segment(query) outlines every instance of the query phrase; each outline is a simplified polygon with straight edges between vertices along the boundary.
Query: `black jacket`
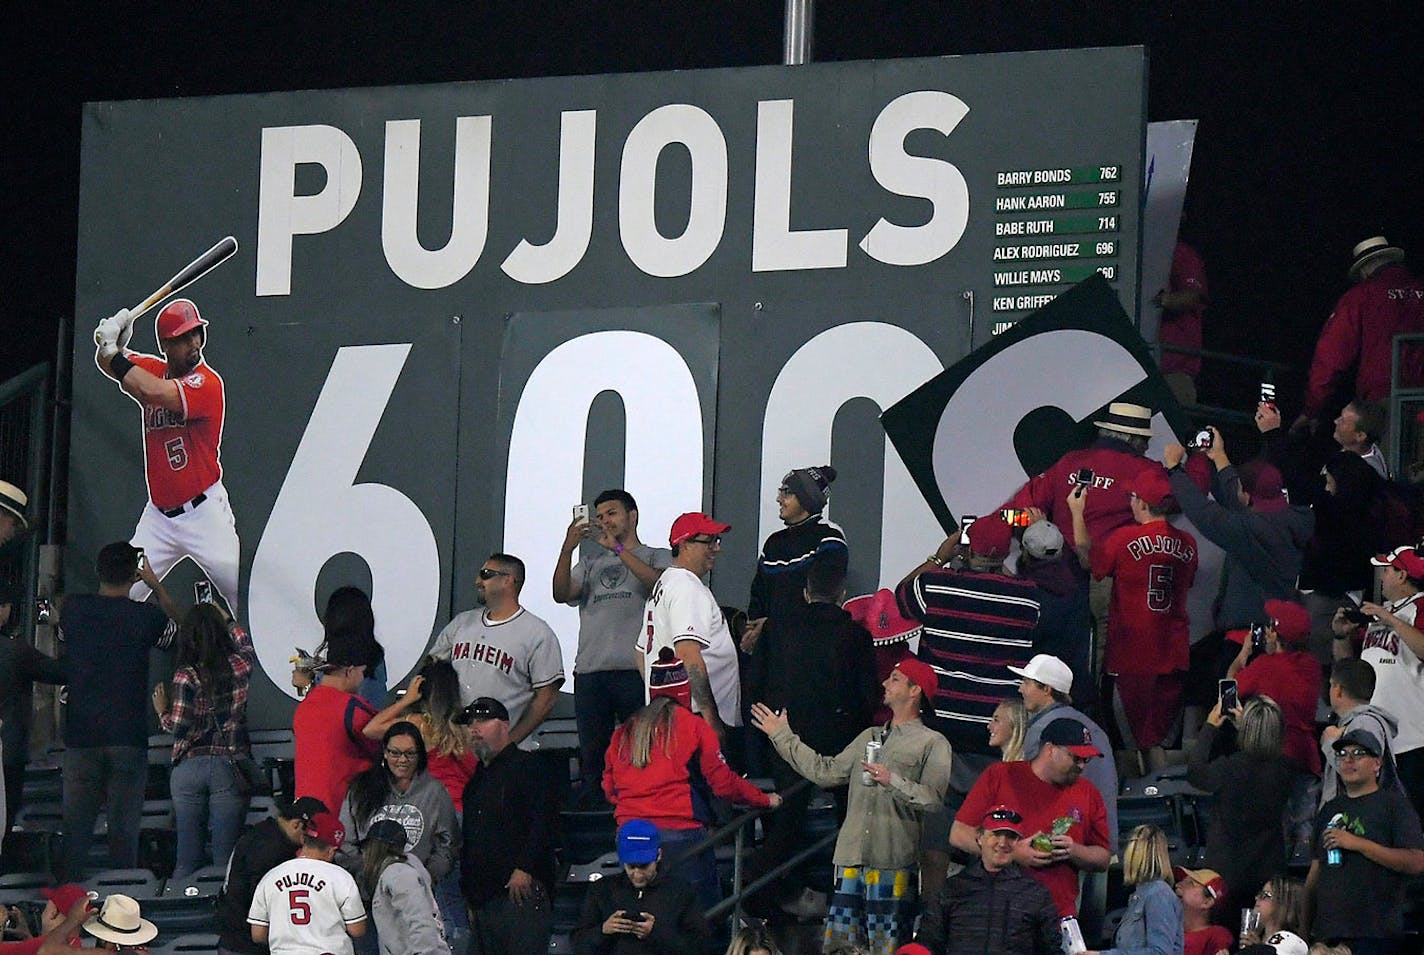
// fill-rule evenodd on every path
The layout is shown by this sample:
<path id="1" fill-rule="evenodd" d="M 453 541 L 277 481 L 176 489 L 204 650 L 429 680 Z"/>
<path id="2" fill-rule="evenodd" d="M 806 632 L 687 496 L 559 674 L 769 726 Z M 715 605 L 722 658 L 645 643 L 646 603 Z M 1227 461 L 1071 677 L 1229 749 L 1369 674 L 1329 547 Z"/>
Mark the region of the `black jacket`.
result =
<path id="1" fill-rule="evenodd" d="M 578 922 L 570 936 L 578 955 L 686 955 L 694 955 L 705 948 L 708 935 L 707 925 L 694 891 L 688 884 L 677 878 L 660 878 L 643 890 L 635 889 L 624 873 L 591 884 L 585 897 Z M 654 928 L 645 940 L 626 933 L 613 936 L 603 934 L 602 927 L 607 917 L 621 909 L 632 919 L 645 912 L 654 916 Z"/>
<path id="2" fill-rule="evenodd" d="M 38 651 L 27 642 L 23 636 L 0 632 L 0 719 L 5 723 L 0 739 L 3 743 L 5 765 L 23 765 L 27 762 L 31 716 L 31 696 L 34 681 L 61 685 L 66 679 L 63 663 Z"/>
<path id="3" fill-rule="evenodd" d="M 836 603 L 801 603 L 800 607 L 783 614 L 774 633 L 764 635 L 750 656 L 747 671 L 748 699 L 776 709 L 788 708 L 793 729 L 805 744 L 821 753 L 838 753 L 870 723 L 884 693 L 877 678 L 874 650 L 870 634 Z"/>
<path id="4" fill-rule="evenodd" d="M 915 940 L 926 946 L 936 955 L 990 955 L 994 953 L 1013 953 L 1017 955 L 1053 955 L 1061 951 L 1058 911 L 1047 888 L 1014 863 L 994 875 L 985 870 L 981 861 L 976 859 L 970 866 L 946 882 L 942 890 L 926 907 Z"/>
<path id="5" fill-rule="evenodd" d="M 267 818 L 245 833 L 235 845 L 223 889 L 217 900 L 216 914 L 220 936 L 219 943 L 222 948 L 238 953 L 266 953 L 269 947 L 252 942 L 247 916 L 257 887 L 264 875 L 278 865 L 293 858 L 299 847 L 284 835 L 275 818 Z"/>
<path id="6" fill-rule="evenodd" d="M 556 822 L 556 798 L 547 761 L 510 743 L 487 764 L 482 763 L 467 783 L 463 793 L 463 837 L 461 885 L 465 900 L 473 907 L 480 906 L 504 890 L 515 867 L 529 874 L 552 896 L 554 885 L 554 853 Z"/>

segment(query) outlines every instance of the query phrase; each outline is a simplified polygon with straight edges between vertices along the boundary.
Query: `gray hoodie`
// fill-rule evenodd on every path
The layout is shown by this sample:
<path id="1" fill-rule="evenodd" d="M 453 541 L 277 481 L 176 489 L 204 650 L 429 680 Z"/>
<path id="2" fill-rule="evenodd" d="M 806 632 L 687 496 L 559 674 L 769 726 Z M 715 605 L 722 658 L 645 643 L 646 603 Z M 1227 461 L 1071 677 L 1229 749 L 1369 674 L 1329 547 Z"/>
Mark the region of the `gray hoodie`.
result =
<path id="1" fill-rule="evenodd" d="M 1382 789 L 1399 785 L 1391 744 L 1397 732 L 1398 724 L 1396 718 L 1384 709 L 1369 703 L 1358 705 L 1341 716 L 1338 723 L 1342 735 L 1352 730 L 1362 730 L 1369 733 L 1379 741 L 1382 747 L 1383 755 L 1379 782 Z M 1339 790 L 1338 764 L 1339 759 L 1331 744 L 1322 741 L 1321 745 L 1325 766 L 1323 771 L 1320 805 L 1335 797 Z"/>
<path id="2" fill-rule="evenodd" d="M 371 903 L 371 912 L 377 933 L 380 955 L 451 955 L 451 950 L 443 934 L 441 919 L 433 894 L 431 876 L 415 855 L 407 851 L 404 862 L 391 859 L 380 872 Z"/>
<path id="3" fill-rule="evenodd" d="M 390 788 L 382 805 L 367 819 L 357 822 L 354 818 L 350 794 L 341 804 L 340 819 L 346 831 L 345 843 L 337 852 L 336 863 L 359 877 L 362 865 L 359 845 L 374 822 L 387 818 L 394 819 L 404 826 L 408 836 L 407 850 L 419 859 L 434 881 L 442 878 L 452 869 L 461 845 L 459 826 L 450 797 L 444 785 L 425 772 L 418 772 L 405 794 Z"/>

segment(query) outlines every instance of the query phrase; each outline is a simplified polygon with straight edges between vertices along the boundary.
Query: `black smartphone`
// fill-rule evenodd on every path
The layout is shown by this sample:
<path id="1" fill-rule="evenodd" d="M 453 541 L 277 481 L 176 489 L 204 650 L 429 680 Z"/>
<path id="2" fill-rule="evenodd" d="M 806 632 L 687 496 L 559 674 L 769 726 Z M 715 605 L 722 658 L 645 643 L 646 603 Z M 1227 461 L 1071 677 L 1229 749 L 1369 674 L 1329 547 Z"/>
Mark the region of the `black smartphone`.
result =
<path id="1" fill-rule="evenodd" d="M 1213 447 L 1214 441 L 1212 430 L 1209 428 L 1205 428 L 1198 431 L 1192 440 L 1191 447 L 1198 450 L 1209 450 Z"/>
<path id="2" fill-rule="evenodd" d="M 1221 703 L 1221 713 L 1227 714 L 1235 710 L 1239 705 L 1238 684 L 1235 679 L 1220 679 L 1219 684 L 1219 696 Z"/>
<path id="3" fill-rule="evenodd" d="M 1092 469 L 1086 468 L 1082 468 L 1076 474 L 1074 478 L 1074 483 L 1081 486 L 1091 486 L 1095 478 L 1095 473 Z"/>
<path id="4" fill-rule="evenodd" d="M 1259 623 L 1253 623 L 1250 628 L 1250 634 L 1253 651 L 1260 652 L 1265 649 L 1265 632 L 1266 628 L 1265 624 Z"/>
<path id="5" fill-rule="evenodd" d="M 969 529 L 978 517 L 971 515 L 964 515 L 960 521 L 960 536 L 959 541 L 961 545 L 969 546 Z"/>
<path id="6" fill-rule="evenodd" d="M 1000 511 L 1002 519 L 1012 527 L 1027 527 L 1032 523 L 1028 509 L 1018 508 L 1007 508 Z"/>
<path id="7" fill-rule="evenodd" d="M 199 579 L 194 582 L 194 598 L 197 603 L 213 603 L 212 583 L 206 579 Z"/>
<path id="8" fill-rule="evenodd" d="M 1274 406 L 1276 401 L 1276 388 L 1273 382 L 1263 381 L 1260 384 L 1260 402 L 1269 405 Z"/>

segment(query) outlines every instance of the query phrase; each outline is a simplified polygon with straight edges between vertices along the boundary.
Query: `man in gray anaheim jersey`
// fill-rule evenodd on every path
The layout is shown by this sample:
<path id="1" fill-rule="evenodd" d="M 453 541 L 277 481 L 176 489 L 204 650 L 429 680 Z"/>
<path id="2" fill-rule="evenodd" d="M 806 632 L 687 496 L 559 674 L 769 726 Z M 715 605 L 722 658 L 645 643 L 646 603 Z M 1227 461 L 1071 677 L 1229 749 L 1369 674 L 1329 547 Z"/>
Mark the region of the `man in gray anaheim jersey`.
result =
<path id="1" fill-rule="evenodd" d="M 506 707 L 511 717 L 510 739 L 524 749 L 535 748 L 530 737 L 551 712 L 565 678 L 560 643 L 548 624 L 519 605 L 519 594 L 525 581 L 525 564 L 517 557 L 497 552 L 489 557 L 478 573 L 477 600 L 483 609 L 459 613 L 438 635 L 430 651 L 431 657 L 450 660 L 460 678 L 462 703 L 466 705 L 480 697 L 494 697 Z"/>
<path id="2" fill-rule="evenodd" d="M 366 934 L 366 911 L 353 876 L 332 861 L 345 836 L 344 828 L 332 813 L 317 813 L 305 827 L 302 847 L 294 858 L 270 870 L 257 886 L 248 916 L 253 942 L 268 945 L 272 955 L 309 955 L 315 953 L 354 955 L 350 939 Z"/>
<path id="3" fill-rule="evenodd" d="M 644 688 L 632 642 L 640 630 L 644 604 L 662 572 L 671 562 L 671 550 L 644 545 L 638 538 L 638 508 L 634 499 L 626 490 L 612 489 L 600 493 L 594 502 L 592 520 L 574 519 L 569 528 L 554 569 L 552 592 L 555 600 L 578 607 L 580 616 L 579 640 L 575 665 L 575 709 L 581 752 L 582 795 L 589 798 L 601 795 L 603 758 L 615 727 L 644 705 Z M 585 546 L 582 558 L 575 562 L 572 557 L 583 542 L 591 542 L 597 546 Z"/>

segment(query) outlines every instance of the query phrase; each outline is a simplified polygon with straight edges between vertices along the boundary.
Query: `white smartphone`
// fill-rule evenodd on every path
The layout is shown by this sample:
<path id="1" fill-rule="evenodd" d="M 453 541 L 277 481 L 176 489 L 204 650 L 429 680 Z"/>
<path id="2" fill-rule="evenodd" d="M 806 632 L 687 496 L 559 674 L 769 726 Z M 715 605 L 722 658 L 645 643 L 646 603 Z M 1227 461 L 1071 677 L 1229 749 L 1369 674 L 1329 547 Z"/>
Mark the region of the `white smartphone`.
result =
<path id="1" fill-rule="evenodd" d="M 573 507 L 572 512 L 575 523 L 590 523 L 590 507 L 586 504 L 580 504 Z"/>

